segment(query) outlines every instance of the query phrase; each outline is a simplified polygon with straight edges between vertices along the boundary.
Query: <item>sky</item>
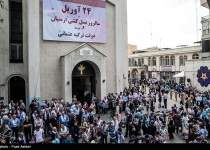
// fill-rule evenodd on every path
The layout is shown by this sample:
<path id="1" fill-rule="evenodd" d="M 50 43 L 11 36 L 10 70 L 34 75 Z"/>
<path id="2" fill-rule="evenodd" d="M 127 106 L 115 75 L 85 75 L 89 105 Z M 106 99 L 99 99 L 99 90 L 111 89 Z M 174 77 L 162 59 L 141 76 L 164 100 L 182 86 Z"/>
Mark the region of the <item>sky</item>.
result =
<path id="1" fill-rule="evenodd" d="M 200 41 L 201 37 L 201 17 L 209 15 L 209 11 L 205 8 L 200 5 L 200 0 L 127 0 L 128 34 L 128 44 L 137 45 L 137 49 L 140 50 L 155 46 L 162 48 L 175 48 L 180 45 L 186 45 L 193 46 L 195 41 Z M 197 20 L 196 17 L 196 6 L 197 8 Z"/>

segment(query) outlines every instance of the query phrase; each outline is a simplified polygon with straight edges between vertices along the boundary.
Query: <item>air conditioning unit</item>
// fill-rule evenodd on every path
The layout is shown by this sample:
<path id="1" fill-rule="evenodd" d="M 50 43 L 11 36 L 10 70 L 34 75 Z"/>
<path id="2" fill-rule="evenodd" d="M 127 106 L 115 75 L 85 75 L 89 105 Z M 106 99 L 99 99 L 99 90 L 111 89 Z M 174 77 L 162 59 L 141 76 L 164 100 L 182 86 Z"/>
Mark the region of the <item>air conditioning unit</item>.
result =
<path id="1" fill-rule="evenodd" d="M 11 44 L 10 51 L 10 59 L 14 60 L 18 60 L 23 59 L 23 48 L 22 44 Z"/>

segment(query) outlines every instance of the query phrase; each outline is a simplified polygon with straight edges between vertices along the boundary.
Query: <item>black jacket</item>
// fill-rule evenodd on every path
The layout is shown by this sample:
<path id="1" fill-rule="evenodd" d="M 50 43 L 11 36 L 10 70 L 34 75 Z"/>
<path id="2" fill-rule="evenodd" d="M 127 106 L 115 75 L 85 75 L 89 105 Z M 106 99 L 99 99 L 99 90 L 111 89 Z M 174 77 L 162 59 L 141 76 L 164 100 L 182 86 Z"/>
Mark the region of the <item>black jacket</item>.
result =
<path id="1" fill-rule="evenodd" d="M 147 134 L 148 133 L 150 135 L 154 136 L 154 134 L 156 131 L 156 126 L 152 125 L 151 124 L 148 128 Z"/>

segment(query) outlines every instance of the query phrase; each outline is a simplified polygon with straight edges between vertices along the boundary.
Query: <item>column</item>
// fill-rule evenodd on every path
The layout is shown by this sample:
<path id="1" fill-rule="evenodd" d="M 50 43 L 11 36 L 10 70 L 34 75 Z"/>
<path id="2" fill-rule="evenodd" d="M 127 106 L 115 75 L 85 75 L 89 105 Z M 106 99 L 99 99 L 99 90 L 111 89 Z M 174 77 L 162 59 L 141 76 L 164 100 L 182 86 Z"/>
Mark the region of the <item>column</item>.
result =
<path id="1" fill-rule="evenodd" d="M 27 30 L 28 50 L 28 72 L 29 92 L 29 104 L 34 97 L 38 97 L 41 102 L 40 87 L 40 32 L 39 28 L 40 28 L 39 16 L 40 14 L 39 9 L 40 5 L 39 0 L 28 0 L 27 3 L 27 16 L 28 14 L 27 20 L 27 24 L 28 32 Z"/>

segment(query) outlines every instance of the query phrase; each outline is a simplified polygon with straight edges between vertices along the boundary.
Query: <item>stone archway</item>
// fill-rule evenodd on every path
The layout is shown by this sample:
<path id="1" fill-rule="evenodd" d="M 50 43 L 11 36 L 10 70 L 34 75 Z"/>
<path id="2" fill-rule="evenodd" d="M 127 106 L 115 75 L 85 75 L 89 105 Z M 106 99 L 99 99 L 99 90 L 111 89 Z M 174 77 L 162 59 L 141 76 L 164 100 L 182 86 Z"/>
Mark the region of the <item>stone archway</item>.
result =
<path id="1" fill-rule="evenodd" d="M 145 71 L 143 70 L 141 73 L 141 79 L 146 79 Z"/>
<path id="2" fill-rule="evenodd" d="M 96 77 L 96 72 L 99 72 L 99 70 L 98 68 L 94 69 L 92 64 L 90 62 L 86 61 L 81 61 L 83 62 L 79 62 L 74 68 L 72 72 L 72 93 L 73 97 L 75 95 L 79 101 L 83 104 L 85 100 L 86 101 L 87 101 L 90 106 L 90 97 L 84 97 L 85 90 L 86 92 L 87 90 L 89 94 L 92 95 L 92 93 L 97 94 L 98 92 L 96 89 L 97 82 Z"/>
<path id="3" fill-rule="evenodd" d="M 132 73 L 132 78 L 137 78 L 138 74 L 138 71 L 135 69 L 133 69 L 131 75 Z"/>
<path id="4" fill-rule="evenodd" d="M 11 93 L 10 92 L 11 88 L 10 85 L 11 87 L 10 81 L 12 81 L 15 77 L 21 79 L 22 81 L 23 83 L 24 81 L 24 87 L 22 87 L 24 91 L 21 92 L 24 93 L 24 98 L 25 96 L 24 100 L 23 98 L 20 99 L 23 99 L 26 106 L 27 111 L 28 109 L 29 104 L 28 97 L 28 82 L 27 77 L 24 76 L 20 74 L 13 74 L 9 76 L 4 80 L 5 90 L 5 95 L 4 93 L 5 97 L 5 103 L 8 104 L 11 99 L 11 97 L 9 97 Z"/>
<path id="5" fill-rule="evenodd" d="M 73 84 L 72 77 L 72 73 L 76 66 L 82 62 L 86 62 L 92 66 L 95 72 L 95 93 L 98 100 L 105 98 L 103 97 L 107 95 L 106 80 L 106 73 L 107 75 L 106 66 L 106 56 L 96 49 L 88 44 L 83 44 L 65 55 L 61 56 L 62 74 L 62 96 L 67 102 L 71 102 L 73 97 L 72 92 L 72 82 Z M 82 52 L 85 51 L 89 51 L 88 55 L 84 55 Z"/>

